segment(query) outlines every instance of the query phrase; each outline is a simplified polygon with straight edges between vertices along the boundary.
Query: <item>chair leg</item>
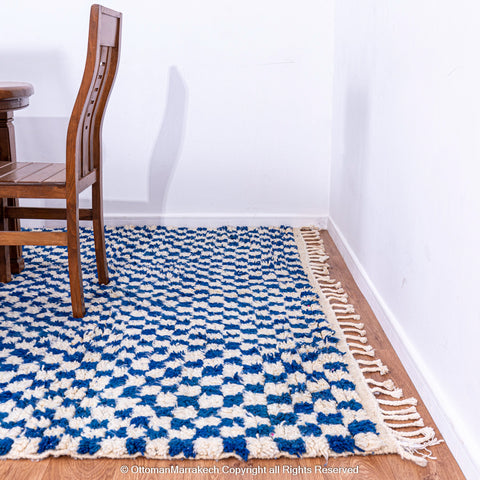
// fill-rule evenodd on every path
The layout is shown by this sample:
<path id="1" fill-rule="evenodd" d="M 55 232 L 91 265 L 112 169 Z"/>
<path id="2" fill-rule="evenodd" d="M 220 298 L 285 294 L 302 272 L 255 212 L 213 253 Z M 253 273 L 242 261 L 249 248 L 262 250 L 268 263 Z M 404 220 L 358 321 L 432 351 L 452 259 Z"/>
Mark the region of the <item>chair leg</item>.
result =
<path id="1" fill-rule="evenodd" d="M 85 314 L 85 308 L 83 288 L 83 283 L 81 267 L 80 247 L 79 228 L 79 214 L 78 197 L 73 200 L 67 200 L 67 239 L 68 255 L 69 273 L 71 297 L 73 316 L 76 318 L 82 318 Z"/>
<path id="2" fill-rule="evenodd" d="M 103 205 L 102 190 L 100 181 L 96 181 L 92 187 L 92 199 L 93 221 L 93 229 L 94 233 L 95 249 L 97 268 L 97 273 L 100 284 L 108 284 L 109 282 L 108 268 L 106 254 L 104 230 L 103 209 Z"/>
<path id="3" fill-rule="evenodd" d="M 0 248 L 0 283 L 7 283 L 11 281 L 10 251 L 10 246 L 3 246 L 3 244 Z M 5 209 L 7 205 L 7 199 L 0 198 L 0 231 L 8 231 L 8 220 L 5 216 Z"/>

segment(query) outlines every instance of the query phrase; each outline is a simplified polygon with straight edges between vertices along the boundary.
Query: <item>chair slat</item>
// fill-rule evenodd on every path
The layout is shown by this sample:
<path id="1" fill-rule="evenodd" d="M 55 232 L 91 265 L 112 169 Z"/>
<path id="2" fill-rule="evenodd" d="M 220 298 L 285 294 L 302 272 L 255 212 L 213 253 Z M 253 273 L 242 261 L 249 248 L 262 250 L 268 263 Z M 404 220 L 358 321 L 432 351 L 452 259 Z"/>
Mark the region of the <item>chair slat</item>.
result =
<path id="1" fill-rule="evenodd" d="M 66 208 L 36 207 L 7 207 L 5 210 L 7 218 L 28 219 L 46 219 L 67 220 L 67 212 Z M 93 218 L 93 214 L 92 209 L 79 209 L 79 219 L 83 221 L 91 221 Z"/>
<path id="2" fill-rule="evenodd" d="M 0 231 L 0 245 L 60 245 L 67 246 L 67 232 L 22 232 Z"/>
<path id="3" fill-rule="evenodd" d="M 9 166 L 11 168 L 13 164 L 12 163 L 11 161 L 4 161 L 0 162 L 0 175 L 2 175 L 8 172 L 9 170 L 8 171 Z"/>
<path id="4" fill-rule="evenodd" d="M 35 183 L 40 183 L 45 182 L 51 177 L 59 173 L 60 172 L 65 170 L 65 164 L 61 163 L 45 163 L 43 168 L 24 177 L 21 181 L 26 183 L 30 182 Z"/>
<path id="5" fill-rule="evenodd" d="M 21 164 L 17 164 L 18 168 L 13 170 L 8 174 L 0 178 L 0 182 L 5 183 L 25 183 L 24 179 L 35 175 L 44 169 L 50 164 L 40 163 L 31 163 L 25 166 Z M 34 181 L 33 183 L 38 183 L 38 181 Z"/>
<path id="6" fill-rule="evenodd" d="M 18 172 L 25 167 L 26 167 L 33 164 L 30 162 L 24 162 L 20 163 L 16 162 L 5 162 L 9 164 L 4 166 L 3 166 L 0 172 L 0 183 L 12 181 L 9 176 L 13 173 Z"/>
<path id="7" fill-rule="evenodd" d="M 66 170 L 65 165 L 62 165 L 63 168 L 53 175 L 47 178 L 44 182 L 45 183 L 65 183 L 66 179 Z"/>

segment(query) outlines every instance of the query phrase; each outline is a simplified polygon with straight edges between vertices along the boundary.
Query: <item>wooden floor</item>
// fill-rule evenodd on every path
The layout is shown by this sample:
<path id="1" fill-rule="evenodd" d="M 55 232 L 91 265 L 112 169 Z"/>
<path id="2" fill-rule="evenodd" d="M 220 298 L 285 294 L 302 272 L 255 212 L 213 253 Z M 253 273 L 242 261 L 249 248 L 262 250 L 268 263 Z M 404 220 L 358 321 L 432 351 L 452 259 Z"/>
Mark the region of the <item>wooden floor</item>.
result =
<path id="1" fill-rule="evenodd" d="M 235 459 L 229 459 L 221 461 L 171 461 L 149 460 L 144 458 L 117 460 L 108 459 L 88 460 L 76 460 L 66 457 L 52 458 L 36 462 L 27 460 L 7 461 L 0 461 L 0 480 L 100 480 L 107 479 L 138 480 L 158 478 L 177 480 L 210 479 L 256 479 L 261 480 L 279 478 L 283 479 L 312 480 L 465 480 L 463 475 L 446 444 L 443 443 L 430 449 L 437 459 L 430 461 L 427 467 L 420 467 L 409 461 L 403 460 L 397 455 L 373 455 L 365 457 L 356 456 L 329 460 L 328 467 L 358 467 L 358 473 L 322 473 L 317 471 L 324 465 L 324 459 L 283 459 L 263 461 L 255 460 L 245 463 Z M 418 410 L 428 426 L 435 426 L 404 369 L 364 298 L 360 292 L 328 233 L 322 233 L 327 251 L 330 256 L 331 276 L 342 282 L 350 300 L 366 325 L 368 339 L 383 362 L 389 366 L 391 375 L 396 384 L 404 390 L 405 395 L 419 398 Z M 216 467 L 218 473 L 189 473 L 167 474 L 142 472 L 142 468 L 164 468 L 171 465 L 182 467 Z M 237 473 L 228 470 L 243 467 L 259 467 L 256 473 Z M 277 471 L 271 474 L 269 470 L 276 467 Z M 125 467 L 129 468 L 127 473 L 122 473 Z"/>

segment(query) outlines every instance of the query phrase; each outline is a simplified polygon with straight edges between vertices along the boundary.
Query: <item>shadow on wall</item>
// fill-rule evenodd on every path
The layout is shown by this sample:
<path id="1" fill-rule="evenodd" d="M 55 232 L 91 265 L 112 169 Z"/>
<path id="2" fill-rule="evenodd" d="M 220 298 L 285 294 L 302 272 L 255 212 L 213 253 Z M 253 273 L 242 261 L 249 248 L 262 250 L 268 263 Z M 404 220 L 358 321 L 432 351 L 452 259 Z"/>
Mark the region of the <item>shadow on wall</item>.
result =
<path id="1" fill-rule="evenodd" d="M 169 70 L 169 76 L 167 98 L 164 118 L 157 137 L 150 162 L 149 170 L 148 199 L 146 202 L 104 200 L 104 210 L 106 215 L 117 214 L 121 216 L 135 215 L 139 213 L 155 216 L 163 212 L 169 187 L 180 155 L 183 143 L 186 121 L 187 99 L 187 88 L 177 68 L 173 65 Z"/>

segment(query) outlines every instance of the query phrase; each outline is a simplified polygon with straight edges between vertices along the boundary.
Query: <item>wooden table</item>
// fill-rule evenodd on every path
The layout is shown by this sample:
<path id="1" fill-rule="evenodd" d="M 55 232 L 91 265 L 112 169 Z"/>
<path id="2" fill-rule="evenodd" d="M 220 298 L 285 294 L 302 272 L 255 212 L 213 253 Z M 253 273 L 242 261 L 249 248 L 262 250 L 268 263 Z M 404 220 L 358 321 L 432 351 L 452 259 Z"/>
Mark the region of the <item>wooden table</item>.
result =
<path id="1" fill-rule="evenodd" d="M 13 120 L 13 111 L 29 106 L 29 97 L 34 93 L 34 89 L 32 85 L 28 83 L 18 82 L 0 82 L 0 161 L 15 162 L 16 158 L 15 140 Z M 0 282 L 9 282 L 11 279 L 11 273 L 20 273 L 24 268 L 24 263 L 21 246 L 12 246 L 8 247 L 0 247 Z M 3 210 L 6 206 L 17 206 L 19 200 L 15 198 L 8 199 L 0 199 L 0 230 L 20 230 L 20 221 L 17 219 L 5 219 L 2 214 Z M 9 263 L 11 268 L 6 268 Z"/>

